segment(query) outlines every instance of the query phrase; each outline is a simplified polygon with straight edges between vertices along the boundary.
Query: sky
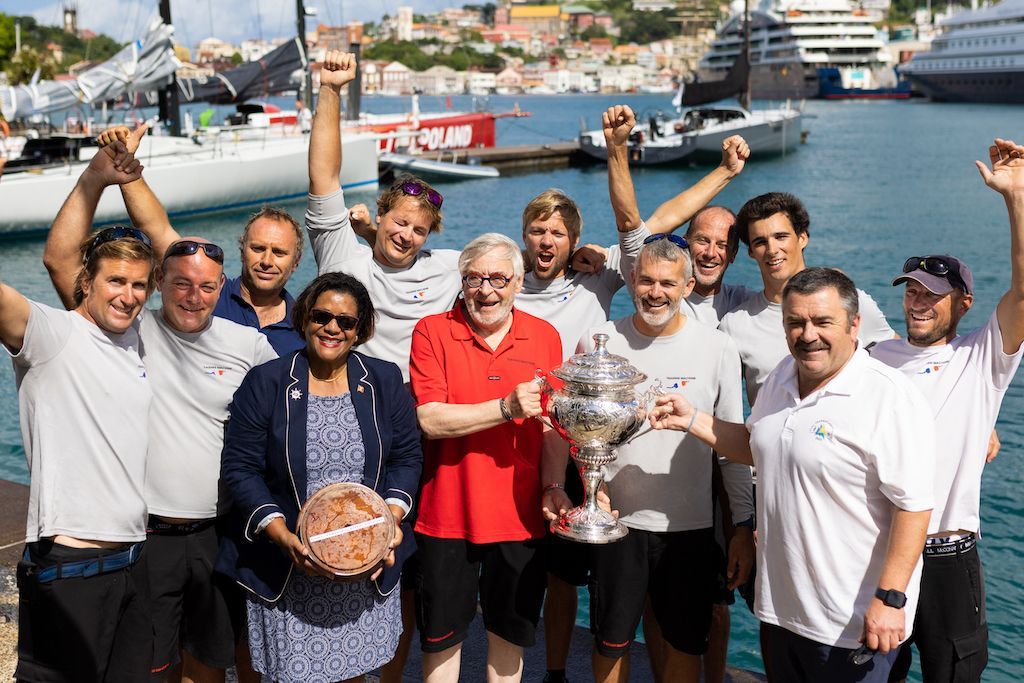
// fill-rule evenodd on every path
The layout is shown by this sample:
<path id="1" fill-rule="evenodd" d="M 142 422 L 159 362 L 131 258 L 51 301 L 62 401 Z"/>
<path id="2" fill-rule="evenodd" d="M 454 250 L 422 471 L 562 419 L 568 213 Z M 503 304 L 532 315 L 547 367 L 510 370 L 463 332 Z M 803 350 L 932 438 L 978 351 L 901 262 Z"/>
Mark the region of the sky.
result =
<path id="1" fill-rule="evenodd" d="M 260 38 L 269 39 L 292 36 L 295 32 L 295 3 L 291 0 L 170 0 L 178 43 L 193 48 L 199 41 L 212 35 L 235 44 L 246 38 Z M 119 42 L 126 42 L 143 36 L 149 23 L 158 17 L 158 0 L 76 0 L 13 0 L 0 0 L 0 12 L 18 16 L 31 15 L 44 24 L 61 25 L 63 4 L 77 3 L 79 27 L 107 34 Z M 314 30 L 317 23 L 338 25 L 351 21 L 377 21 L 385 14 L 395 15 L 398 6 L 411 5 L 417 13 L 431 12 L 450 6 L 460 6 L 470 0 L 306 0 L 307 10 L 316 9 L 316 17 L 307 17 L 307 30 Z"/>

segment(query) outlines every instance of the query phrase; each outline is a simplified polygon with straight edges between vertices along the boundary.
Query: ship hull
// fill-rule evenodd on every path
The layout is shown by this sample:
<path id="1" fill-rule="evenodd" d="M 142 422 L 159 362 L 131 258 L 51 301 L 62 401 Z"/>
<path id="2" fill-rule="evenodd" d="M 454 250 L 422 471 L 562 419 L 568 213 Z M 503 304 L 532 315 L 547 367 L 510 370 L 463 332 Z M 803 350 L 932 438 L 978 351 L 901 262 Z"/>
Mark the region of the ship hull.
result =
<path id="1" fill-rule="evenodd" d="M 912 73 L 908 75 L 914 87 L 923 94 L 936 101 L 1011 104 L 1024 104 L 1024 71 L 1008 72 L 979 72 L 933 73 L 924 74 Z"/>

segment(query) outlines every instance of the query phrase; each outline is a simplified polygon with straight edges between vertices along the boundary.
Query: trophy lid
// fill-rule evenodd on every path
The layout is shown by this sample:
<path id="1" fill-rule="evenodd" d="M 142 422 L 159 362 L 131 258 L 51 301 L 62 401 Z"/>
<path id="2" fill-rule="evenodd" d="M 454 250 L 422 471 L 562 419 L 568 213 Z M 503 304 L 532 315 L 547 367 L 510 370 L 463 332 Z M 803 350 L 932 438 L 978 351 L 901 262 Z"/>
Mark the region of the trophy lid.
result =
<path id="1" fill-rule="evenodd" d="M 555 376 L 567 383 L 580 384 L 606 389 L 621 389 L 633 387 L 646 380 L 647 376 L 629 363 L 626 358 L 609 352 L 606 347 L 609 335 L 598 333 L 593 335 L 595 347 L 593 351 L 574 355 L 552 372 Z"/>

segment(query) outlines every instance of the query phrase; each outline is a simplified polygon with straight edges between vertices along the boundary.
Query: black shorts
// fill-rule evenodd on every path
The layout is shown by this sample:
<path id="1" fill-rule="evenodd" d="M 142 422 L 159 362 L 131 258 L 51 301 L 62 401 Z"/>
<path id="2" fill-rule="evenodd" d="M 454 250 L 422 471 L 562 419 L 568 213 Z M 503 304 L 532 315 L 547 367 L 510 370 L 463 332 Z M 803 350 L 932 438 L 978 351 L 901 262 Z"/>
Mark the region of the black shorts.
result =
<path id="1" fill-rule="evenodd" d="M 890 680 L 900 680 L 894 676 L 906 676 L 911 664 L 910 643 L 916 644 L 919 652 L 922 676 L 925 680 L 946 681 L 980 681 L 988 662 L 988 629 L 986 616 L 984 578 L 977 545 L 968 550 L 940 555 L 924 554 L 919 601 L 911 639 L 904 643 Z"/>
<path id="2" fill-rule="evenodd" d="M 115 554 L 117 550 L 72 548 L 47 541 L 28 543 L 28 559 L 18 563 L 19 615 L 18 663 L 14 678 L 27 682 L 86 682 L 135 683 L 148 680 L 152 661 L 153 631 L 149 605 L 145 547 L 139 560 L 129 567 L 87 577 L 62 578 L 44 583 L 37 580 L 38 571 L 57 565 L 91 560 Z"/>
<path id="3" fill-rule="evenodd" d="M 707 649 L 718 565 L 713 530 L 709 528 L 690 531 L 658 533 L 632 529 L 622 541 L 593 547 L 594 564 L 590 584 L 590 603 L 591 625 L 597 651 L 606 657 L 619 658 L 627 652 L 643 614 L 648 594 L 656 618 L 665 639 L 675 650 L 692 655 L 703 655 Z"/>
<path id="4" fill-rule="evenodd" d="M 588 582 L 592 564 L 589 544 L 566 540 L 548 532 L 545 543 L 545 562 L 548 573 L 566 583 L 576 586 L 585 586 Z M 583 490 L 578 468 L 571 459 L 567 465 L 565 481 L 565 491 L 574 505 L 582 504 Z"/>
<path id="5" fill-rule="evenodd" d="M 179 661 L 179 651 L 182 647 L 202 663 L 215 668 L 230 668 L 235 662 L 235 648 L 241 625 L 238 619 L 243 610 L 240 589 L 227 577 L 212 570 L 218 551 L 220 526 L 211 520 L 194 524 L 199 529 L 189 530 L 183 525 L 161 525 L 151 518 L 147 543 L 149 580 L 155 639 L 152 671 L 157 674 L 167 671 Z"/>
<path id="6" fill-rule="evenodd" d="M 441 652 L 463 641 L 476 612 L 478 594 L 486 629 L 515 645 L 527 647 L 533 646 L 545 589 L 545 571 L 539 540 L 482 544 L 475 544 L 459 539 L 443 539 L 416 533 L 420 568 L 417 577 L 417 623 L 423 652 Z"/>

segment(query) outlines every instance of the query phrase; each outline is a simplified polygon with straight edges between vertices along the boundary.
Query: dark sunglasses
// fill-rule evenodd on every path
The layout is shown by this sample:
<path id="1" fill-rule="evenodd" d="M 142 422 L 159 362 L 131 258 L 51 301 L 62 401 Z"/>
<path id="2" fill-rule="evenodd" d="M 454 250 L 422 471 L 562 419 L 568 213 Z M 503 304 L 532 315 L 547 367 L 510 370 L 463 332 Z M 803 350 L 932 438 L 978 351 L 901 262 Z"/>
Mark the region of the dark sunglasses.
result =
<path id="1" fill-rule="evenodd" d="M 488 282 L 493 289 L 499 290 L 506 287 L 512 278 L 500 274 L 487 277 L 474 274 L 463 276 L 462 281 L 471 288 L 475 289 L 481 287 L 484 282 Z"/>
<path id="2" fill-rule="evenodd" d="M 192 240 L 183 240 L 175 243 L 167 249 L 163 259 L 164 264 L 170 257 L 192 255 L 202 250 L 206 256 L 223 266 L 224 260 L 224 251 L 220 246 L 210 243 L 202 243 Z"/>
<path id="3" fill-rule="evenodd" d="M 321 326 L 326 326 L 333 320 L 337 323 L 340 329 L 346 331 L 350 331 L 356 328 L 359 322 L 358 318 L 342 314 L 336 315 L 322 309 L 311 309 L 309 313 L 309 320 L 316 325 Z"/>
<path id="4" fill-rule="evenodd" d="M 121 225 L 116 225 L 102 230 L 94 237 L 86 250 L 84 259 L 87 263 L 97 248 L 102 245 L 109 242 L 124 239 L 133 239 L 140 242 L 148 248 L 152 248 L 151 241 L 147 235 L 141 231 L 133 227 Z"/>
<path id="5" fill-rule="evenodd" d="M 656 234 L 650 236 L 643 241 L 643 244 L 649 244 L 664 239 L 666 239 L 683 249 L 688 249 L 689 245 L 686 239 L 674 234 Z"/>
<path id="6" fill-rule="evenodd" d="M 440 209 L 443 202 L 443 198 L 441 194 L 434 190 L 428 188 L 424 185 L 416 181 L 406 181 L 400 187 L 401 191 L 406 195 L 417 197 L 426 192 L 426 196 L 428 200 L 435 208 Z"/>
<path id="7" fill-rule="evenodd" d="M 906 260 L 903 267 L 903 273 L 909 273 L 918 269 L 935 276 L 944 278 L 953 286 L 960 289 L 966 294 L 971 293 L 963 279 L 958 264 L 949 262 L 941 257 L 918 257 L 914 256 Z"/>

